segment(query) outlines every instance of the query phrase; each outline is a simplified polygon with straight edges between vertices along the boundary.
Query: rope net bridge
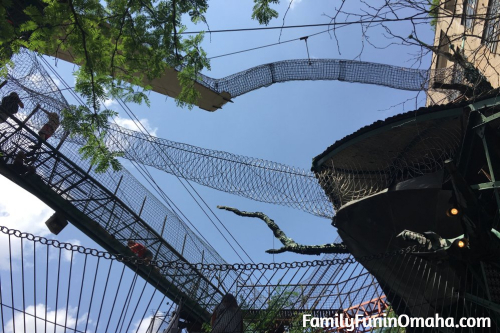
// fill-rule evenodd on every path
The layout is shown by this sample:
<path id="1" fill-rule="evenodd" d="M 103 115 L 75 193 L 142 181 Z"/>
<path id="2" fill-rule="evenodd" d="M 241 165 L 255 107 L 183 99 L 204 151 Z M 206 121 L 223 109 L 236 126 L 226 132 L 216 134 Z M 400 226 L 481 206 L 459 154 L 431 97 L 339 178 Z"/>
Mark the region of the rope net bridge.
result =
<path id="1" fill-rule="evenodd" d="M 3 333 L 20 332 L 125 332 L 172 333 L 174 328 L 185 329 L 189 332 L 224 332 L 220 325 L 232 325 L 235 320 L 242 325 L 243 330 L 228 330 L 232 332 L 265 333 L 270 332 L 350 332 L 413 332 L 413 329 L 401 327 L 383 328 L 384 322 L 377 328 L 369 326 L 368 319 L 391 320 L 385 324 L 399 321 L 405 326 L 404 314 L 414 317 L 434 317 L 437 312 L 441 317 L 455 319 L 453 332 L 469 332 L 470 328 L 456 326 L 462 317 L 483 318 L 490 327 L 482 329 L 476 322 L 460 322 L 460 325 L 474 325 L 474 332 L 494 332 L 498 327 L 498 317 L 493 303 L 477 303 L 480 288 L 470 283 L 471 275 L 464 281 L 436 270 L 424 260 L 412 254 L 414 248 L 357 259 L 362 262 L 386 261 L 393 264 L 393 272 L 408 270 L 426 277 L 415 288 L 409 303 L 383 294 L 383 288 L 355 259 L 346 255 L 332 259 L 289 263 L 255 264 L 228 264 L 182 263 L 178 261 L 154 261 L 147 263 L 134 257 L 126 257 L 45 238 L 0 226 L 0 243 L 3 249 L 0 259 L 0 324 Z M 164 274 L 174 270 L 180 275 L 189 273 L 193 266 L 227 276 L 227 272 L 254 278 L 234 281 L 228 290 L 237 302 L 232 312 L 220 312 L 221 304 L 210 308 L 218 316 L 209 327 L 202 328 L 200 323 L 191 323 L 177 317 L 185 303 L 183 298 L 174 299 L 178 306 L 169 303 L 165 295 L 158 292 L 158 286 L 153 276 L 157 272 Z M 417 332 L 445 332 L 448 328 L 432 328 L 429 324 L 424 328 L 417 328 Z M 335 272 L 328 283 L 318 283 L 326 272 Z M 311 317 L 331 318 L 332 322 L 311 321 Z M 357 315 L 360 320 L 358 326 L 351 322 Z M 310 321 L 303 328 L 304 314 Z M 422 287 L 429 289 L 430 293 L 419 292 Z M 147 275 L 137 274 L 143 269 Z M 409 285 L 413 281 L 400 281 Z M 135 269 L 127 269 L 125 264 Z"/>

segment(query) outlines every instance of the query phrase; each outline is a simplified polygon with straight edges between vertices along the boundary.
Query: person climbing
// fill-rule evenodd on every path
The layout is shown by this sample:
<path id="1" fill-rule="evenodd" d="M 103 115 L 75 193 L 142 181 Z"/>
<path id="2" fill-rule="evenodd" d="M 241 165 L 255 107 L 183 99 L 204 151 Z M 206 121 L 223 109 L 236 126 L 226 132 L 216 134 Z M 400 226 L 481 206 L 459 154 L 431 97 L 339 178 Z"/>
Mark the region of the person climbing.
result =
<path id="1" fill-rule="evenodd" d="M 16 92 L 11 92 L 10 94 L 2 98 L 2 100 L 0 106 L 0 123 L 2 123 L 6 121 L 9 117 L 17 113 L 19 109 L 19 106 L 24 109 L 24 105 L 21 100 L 19 96 Z"/>
<path id="2" fill-rule="evenodd" d="M 149 263 L 153 258 L 153 253 L 143 245 L 132 240 L 128 240 L 127 246 L 141 259 L 145 260 L 146 263 Z"/>
<path id="3" fill-rule="evenodd" d="M 242 313 L 239 307 L 235 298 L 232 294 L 228 293 L 222 299 L 221 303 L 215 308 L 211 318 L 212 333 L 243 333 L 243 320 Z"/>
<path id="4" fill-rule="evenodd" d="M 38 131 L 38 134 L 43 141 L 45 141 L 49 139 L 55 132 L 58 128 L 60 124 L 60 119 L 58 114 L 54 112 L 50 112 L 42 108 L 38 108 L 42 111 L 47 114 L 48 118 L 48 122 L 44 124 L 42 128 Z M 33 150 L 37 150 L 41 147 L 42 141 L 39 140 L 35 145 L 30 146 Z"/>

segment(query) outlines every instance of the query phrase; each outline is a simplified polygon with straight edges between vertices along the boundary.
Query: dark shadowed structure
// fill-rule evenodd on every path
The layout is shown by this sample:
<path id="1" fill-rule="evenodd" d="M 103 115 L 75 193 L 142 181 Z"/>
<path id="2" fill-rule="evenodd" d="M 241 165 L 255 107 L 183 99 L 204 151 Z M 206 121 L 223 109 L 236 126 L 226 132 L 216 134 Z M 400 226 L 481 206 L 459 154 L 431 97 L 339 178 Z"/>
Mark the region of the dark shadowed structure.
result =
<path id="1" fill-rule="evenodd" d="M 482 99 L 437 107 L 424 108 L 398 115 L 365 127 L 335 143 L 313 160 L 313 171 L 337 212 L 333 222 L 346 246 L 356 258 L 400 249 L 412 244 L 397 235 L 407 230 L 427 235 L 430 246 L 414 254 L 393 258 L 381 258 L 363 264 L 377 279 L 396 312 L 417 317 L 428 317 L 436 313 L 457 318 L 467 315 L 466 300 L 496 308 L 500 295 L 496 289 L 496 280 L 500 279 L 499 260 L 490 254 L 498 254 L 499 242 L 496 232 L 499 215 L 498 185 L 494 176 L 500 172 L 497 162 L 500 157 L 498 143 L 500 121 L 498 112 L 500 99 L 494 94 Z M 464 239 L 466 246 L 460 249 L 455 238 Z M 439 236 L 443 239 L 451 239 L 447 246 L 439 244 Z M 450 214 L 451 208 L 456 208 L 458 213 Z"/>

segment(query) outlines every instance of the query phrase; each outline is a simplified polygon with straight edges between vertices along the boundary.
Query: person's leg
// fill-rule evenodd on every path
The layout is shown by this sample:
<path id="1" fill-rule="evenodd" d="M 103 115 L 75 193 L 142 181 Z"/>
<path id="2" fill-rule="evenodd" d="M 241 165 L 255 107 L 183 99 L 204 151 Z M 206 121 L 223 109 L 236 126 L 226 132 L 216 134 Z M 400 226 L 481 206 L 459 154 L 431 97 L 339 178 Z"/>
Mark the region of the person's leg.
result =
<path id="1" fill-rule="evenodd" d="M 28 147 L 32 149 L 32 150 L 36 150 L 40 148 L 41 148 L 42 142 L 46 141 L 51 135 L 53 131 L 52 132 L 52 128 L 48 125 L 46 124 L 39 130 L 38 134 L 41 140 L 37 140 L 39 141 L 35 144 Z M 34 152 L 32 153 L 30 153 L 30 155 L 34 154 Z"/>
<path id="2" fill-rule="evenodd" d="M 153 254 L 150 250 L 146 250 L 146 251 L 142 259 L 144 260 L 146 264 L 149 264 L 150 262 L 153 258 Z"/>
<path id="3" fill-rule="evenodd" d="M 0 126 L 1 124 L 6 122 L 8 118 L 8 115 L 7 114 L 0 111 Z M 3 131 L 0 131 L 0 139 L 4 136 Z"/>
<path id="4" fill-rule="evenodd" d="M 5 113 L 0 111 L 0 124 L 6 122 L 9 116 Z"/>

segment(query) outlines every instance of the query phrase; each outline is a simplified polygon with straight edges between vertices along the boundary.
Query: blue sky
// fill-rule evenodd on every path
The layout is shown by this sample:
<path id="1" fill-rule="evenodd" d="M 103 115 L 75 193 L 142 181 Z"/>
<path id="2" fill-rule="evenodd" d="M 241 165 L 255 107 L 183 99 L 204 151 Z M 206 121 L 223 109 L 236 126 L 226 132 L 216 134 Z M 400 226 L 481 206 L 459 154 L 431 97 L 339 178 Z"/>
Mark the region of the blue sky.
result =
<path id="1" fill-rule="evenodd" d="M 154 93 L 150 93 L 151 107 L 129 105 L 139 119 L 159 137 L 190 144 L 278 162 L 306 169 L 310 168 L 312 159 L 337 140 L 374 121 L 421 106 L 425 103 L 424 93 L 406 92 L 383 87 L 341 82 L 316 81 L 280 83 L 241 96 L 214 113 L 195 108 L 191 110 L 177 108 L 173 99 Z M 240 217 L 216 209 L 216 205 L 226 205 L 249 211 L 262 211 L 275 220 L 287 234 L 299 243 L 318 244 L 332 242 L 337 235 L 329 220 L 320 218 L 289 208 L 260 203 L 219 192 L 193 184 L 206 202 L 255 262 L 306 260 L 319 258 L 287 254 L 272 256 L 263 252 L 267 249 L 280 246 L 262 221 Z M 371 47 L 362 36 L 360 26 L 351 26 L 337 31 L 339 47 L 333 36 L 327 33 L 309 38 L 308 43 L 311 58 L 355 59 L 411 67 L 416 49 L 394 46 L 382 50 Z M 94 243 L 70 225 L 58 236 L 49 235 L 43 223 L 52 214 L 49 209 L 4 179 L 0 177 L 0 224 L 22 230 L 96 248 Z M 254 66 L 281 60 L 307 58 L 306 46 L 302 40 L 212 60 L 211 71 L 203 72 L 208 76 L 220 78 Z M 152 174 L 163 190 L 181 209 L 228 263 L 241 261 L 173 176 L 151 169 Z M 280 30 L 219 33 L 205 36 L 203 46 L 210 57 L 278 42 Z M 211 0 L 207 18 L 211 30 L 258 27 L 257 22 L 250 20 L 253 1 L 225 1 Z M 295 1 L 286 17 L 285 25 L 328 23 L 340 1 Z M 310 35 L 325 30 L 325 27 L 282 30 L 281 41 Z M 56 69 L 71 86 L 75 83 L 71 75 L 74 66 L 58 60 Z M 289 1 L 283 1 L 276 8 L 280 14 L 279 18 L 271 22 L 270 26 L 280 26 Z M 120 123 L 125 126 L 132 125 L 115 101 L 110 100 L 107 105 L 120 113 Z M 389 43 L 375 27 L 369 41 L 382 45 Z M 419 38 L 431 43 L 435 33 L 429 27 Z M 344 9 L 358 10 L 358 3 L 350 0 Z M 204 25 L 193 26 L 187 22 L 188 30 L 207 29 Z M 426 58 L 422 64 L 423 69 L 430 67 L 430 59 Z M 124 166 L 137 175 L 129 162 L 124 161 Z M 404 36 L 405 24 L 398 28 Z M 5 268 L 0 255 L 0 269 Z M 54 65 L 54 59 L 46 58 Z"/>

